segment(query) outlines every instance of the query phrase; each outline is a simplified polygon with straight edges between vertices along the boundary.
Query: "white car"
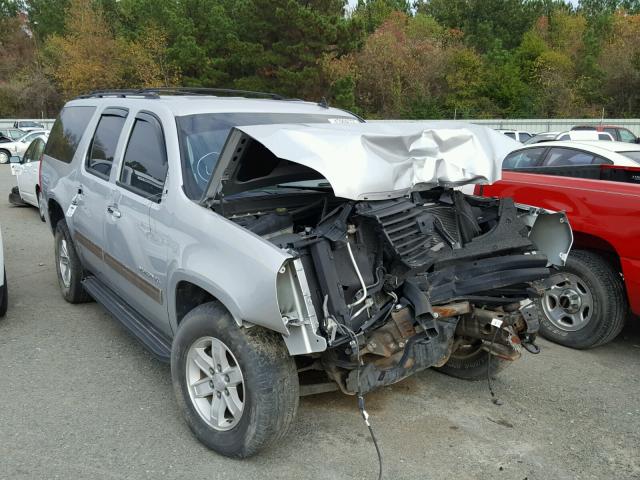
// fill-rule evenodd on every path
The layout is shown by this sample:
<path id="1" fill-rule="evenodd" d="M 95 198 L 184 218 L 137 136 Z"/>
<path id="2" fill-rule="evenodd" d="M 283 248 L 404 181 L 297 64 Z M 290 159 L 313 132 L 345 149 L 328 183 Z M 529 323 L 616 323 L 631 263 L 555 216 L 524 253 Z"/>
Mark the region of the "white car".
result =
<path id="1" fill-rule="evenodd" d="M 45 205 L 41 202 L 41 194 L 39 184 L 40 160 L 45 148 L 46 143 L 43 138 L 36 138 L 31 144 L 25 153 L 24 157 L 20 158 L 16 156 L 11 156 L 11 165 L 12 175 L 16 176 L 17 182 L 17 186 L 13 188 L 9 196 L 10 203 L 18 205 L 28 204 L 39 208 L 40 213 L 40 217 L 44 222 L 44 209 Z"/>
<path id="2" fill-rule="evenodd" d="M 559 133 L 554 140 L 565 141 L 569 140 L 574 141 L 616 141 L 611 134 L 607 132 L 601 132 L 594 130 L 573 130 Z"/>
<path id="3" fill-rule="evenodd" d="M 8 293 L 6 275 L 6 271 L 4 265 L 3 247 L 1 230 L 0 233 L 0 317 L 3 317 L 6 313 L 8 305 Z"/>
<path id="4" fill-rule="evenodd" d="M 25 134 L 24 136 L 13 142 L 0 143 L 0 164 L 8 163 L 11 156 L 15 156 L 22 157 L 33 140 L 39 138 L 48 139 L 49 131 L 43 130 L 38 130 Z"/>
<path id="5" fill-rule="evenodd" d="M 22 130 L 28 132 L 45 129 L 45 127 L 42 123 L 31 121 L 24 120 L 22 121 L 18 121 L 14 122 L 14 127 Z"/>
<path id="6" fill-rule="evenodd" d="M 514 130 L 498 129 L 497 131 L 509 137 L 510 138 L 523 143 L 532 138 L 533 136 L 531 133 L 523 131 Z"/>
<path id="7" fill-rule="evenodd" d="M 502 168 L 506 170 L 528 170 L 538 168 L 551 167 L 589 165 L 612 165 L 636 167 L 640 167 L 640 145 L 623 142 L 606 141 L 598 142 L 585 141 L 581 142 L 575 141 L 553 141 L 537 144 L 527 145 L 511 152 L 503 161 Z"/>

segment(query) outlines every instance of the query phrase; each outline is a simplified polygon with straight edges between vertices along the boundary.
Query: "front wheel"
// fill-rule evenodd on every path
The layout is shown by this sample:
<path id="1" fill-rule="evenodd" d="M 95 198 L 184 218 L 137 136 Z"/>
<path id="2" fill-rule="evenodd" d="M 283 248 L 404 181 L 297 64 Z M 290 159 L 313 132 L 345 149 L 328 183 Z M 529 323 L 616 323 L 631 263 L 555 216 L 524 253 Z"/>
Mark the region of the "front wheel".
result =
<path id="1" fill-rule="evenodd" d="M 37 193 L 37 200 L 39 212 L 39 215 L 42 222 L 45 222 L 46 209 L 47 207 L 45 202 L 44 201 L 42 193 L 38 188 Z"/>
<path id="2" fill-rule="evenodd" d="M 10 158 L 10 153 L 5 150 L 0 150 L 0 164 L 5 164 L 9 162 Z"/>
<path id="3" fill-rule="evenodd" d="M 509 365 L 511 362 L 492 355 L 482 348 L 482 344 L 475 344 L 473 345 L 463 345 L 456 350 L 442 367 L 437 367 L 436 370 L 451 376 L 465 380 L 476 381 L 486 379 L 489 367 L 489 372 L 492 377 L 496 375 Z"/>
<path id="4" fill-rule="evenodd" d="M 249 457 L 284 436 L 290 428 L 297 410 L 299 391 L 297 372 L 294 360 L 289 354 L 280 335 L 258 327 L 240 328 L 226 310 L 218 302 L 211 302 L 197 307 L 187 314 L 181 323 L 172 345 L 171 366 L 173 384 L 178 402 L 188 425 L 198 440 L 211 449 L 226 456 L 238 458 Z"/>
<path id="5" fill-rule="evenodd" d="M 561 270 L 550 277 L 550 284 L 540 301 L 541 321 L 541 334 L 547 339 L 565 346 L 580 349 L 587 349 L 607 343 L 617 336 L 623 328 L 627 312 L 627 304 L 622 280 L 618 272 L 601 256 L 590 251 L 576 250 L 571 252 L 565 265 Z"/>

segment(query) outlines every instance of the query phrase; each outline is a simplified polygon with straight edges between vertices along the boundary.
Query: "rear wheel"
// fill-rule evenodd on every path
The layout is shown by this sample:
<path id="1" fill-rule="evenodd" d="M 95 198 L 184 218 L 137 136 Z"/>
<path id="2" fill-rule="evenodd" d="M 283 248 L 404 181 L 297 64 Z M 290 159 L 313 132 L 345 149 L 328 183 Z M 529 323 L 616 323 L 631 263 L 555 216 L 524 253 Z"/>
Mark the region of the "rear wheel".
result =
<path id="1" fill-rule="evenodd" d="M 450 357 L 446 364 L 441 367 L 436 368 L 438 371 L 457 378 L 473 381 L 483 380 L 487 378 L 487 363 L 490 362 L 489 368 L 489 372 L 492 377 L 496 375 L 509 365 L 511 362 L 489 354 L 486 350 L 483 350 L 481 344 L 473 344 L 460 346 Z"/>
<path id="2" fill-rule="evenodd" d="M 3 272 L 4 278 L 4 282 L 0 289 L 0 317 L 5 316 L 8 306 L 8 289 L 6 275 L 6 271 Z"/>
<path id="3" fill-rule="evenodd" d="M 541 319 L 541 332 L 544 337 L 559 344 L 574 348 L 584 349 L 602 345 L 614 339 L 622 330 L 627 312 L 627 306 L 622 279 L 616 270 L 601 255 L 587 251 L 577 250 L 571 252 L 565 266 L 557 273 L 550 277 L 551 284 L 540 301 Z"/>
<path id="4" fill-rule="evenodd" d="M 239 327 L 228 312 L 218 302 L 211 302 L 197 307 L 187 314 L 181 323 L 172 346 L 171 367 L 173 384 L 177 399 L 188 425 L 200 442 L 217 452 L 230 457 L 245 458 L 283 437 L 289 429 L 297 412 L 299 389 L 297 372 L 294 360 L 289 354 L 280 335 L 257 327 L 247 329 Z"/>
<path id="5" fill-rule="evenodd" d="M 82 286 L 82 282 L 84 275 L 83 269 L 65 221 L 61 220 L 56 224 L 55 239 L 55 259 L 57 275 L 62 295 L 67 302 L 72 303 L 83 303 L 91 300 L 91 298 Z"/>

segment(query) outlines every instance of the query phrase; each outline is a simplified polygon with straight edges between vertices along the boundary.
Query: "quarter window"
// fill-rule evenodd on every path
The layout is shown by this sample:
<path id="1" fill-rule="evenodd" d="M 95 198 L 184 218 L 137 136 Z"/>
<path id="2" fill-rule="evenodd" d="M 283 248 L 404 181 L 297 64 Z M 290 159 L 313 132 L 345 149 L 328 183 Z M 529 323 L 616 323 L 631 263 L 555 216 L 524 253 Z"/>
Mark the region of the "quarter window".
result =
<path id="1" fill-rule="evenodd" d="M 81 139 L 91 118 L 94 113 L 96 108 L 91 106 L 72 106 L 63 108 L 58 118 L 52 128 L 49 139 L 46 146 L 45 153 L 47 156 L 66 163 L 71 163 Z"/>
<path id="2" fill-rule="evenodd" d="M 101 116 L 90 146 L 86 162 L 86 167 L 88 171 L 107 180 L 110 174 L 114 159 L 115 152 L 122 129 L 126 119 L 126 111 L 113 109 L 112 111 L 108 110 Z"/>
<path id="3" fill-rule="evenodd" d="M 120 185 L 146 198 L 159 202 L 167 172 L 167 158 L 163 132 L 159 121 L 150 114 L 140 113 L 136 119 L 126 149 L 119 181 Z"/>

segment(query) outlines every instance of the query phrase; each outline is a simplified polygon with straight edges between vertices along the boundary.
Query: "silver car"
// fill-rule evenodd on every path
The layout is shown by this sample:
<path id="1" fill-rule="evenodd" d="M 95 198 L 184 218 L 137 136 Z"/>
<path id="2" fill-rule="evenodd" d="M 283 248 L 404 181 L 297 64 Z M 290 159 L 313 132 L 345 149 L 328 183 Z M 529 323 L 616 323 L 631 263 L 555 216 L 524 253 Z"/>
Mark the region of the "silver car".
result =
<path id="1" fill-rule="evenodd" d="M 175 393 L 189 427 L 203 444 L 227 456 L 246 457 L 281 438 L 293 423 L 300 395 L 337 390 L 358 397 L 432 366 L 460 378 L 479 379 L 498 372 L 526 350 L 537 354 L 538 314 L 532 301 L 555 265 L 562 265 L 572 242 L 565 216 L 515 204 L 509 199 L 488 199 L 464 195 L 456 186 L 497 180 L 501 160 L 512 147 L 510 139 L 483 127 L 455 123 L 367 124 L 348 112 L 321 104 L 274 98 L 225 98 L 216 92 L 174 90 L 100 91 L 67 103 L 53 127 L 42 161 L 41 188 L 46 206 L 45 217 L 54 234 L 58 278 L 63 297 L 73 304 L 95 299 L 161 359 L 170 362 Z"/>

